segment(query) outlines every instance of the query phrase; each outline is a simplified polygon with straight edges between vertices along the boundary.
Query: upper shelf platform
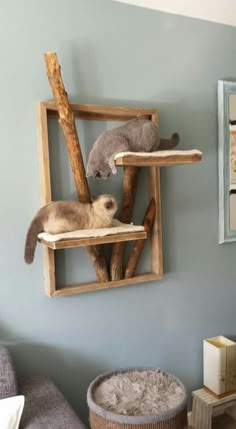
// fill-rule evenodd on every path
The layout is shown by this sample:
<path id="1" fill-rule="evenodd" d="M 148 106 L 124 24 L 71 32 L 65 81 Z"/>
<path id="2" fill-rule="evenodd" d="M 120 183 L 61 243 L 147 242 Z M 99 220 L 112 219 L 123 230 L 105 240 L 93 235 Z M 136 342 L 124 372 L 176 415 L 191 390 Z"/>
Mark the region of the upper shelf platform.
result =
<path id="1" fill-rule="evenodd" d="M 199 162 L 202 160 L 202 153 L 198 150 L 168 150 L 166 151 L 159 151 L 147 153 L 148 152 L 124 152 L 118 153 L 115 157 L 115 164 L 118 166 L 138 166 L 142 167 L 149 166 L 154 166 L 158 167 L 171 166 L 185 164 L 191 164 Z"/>

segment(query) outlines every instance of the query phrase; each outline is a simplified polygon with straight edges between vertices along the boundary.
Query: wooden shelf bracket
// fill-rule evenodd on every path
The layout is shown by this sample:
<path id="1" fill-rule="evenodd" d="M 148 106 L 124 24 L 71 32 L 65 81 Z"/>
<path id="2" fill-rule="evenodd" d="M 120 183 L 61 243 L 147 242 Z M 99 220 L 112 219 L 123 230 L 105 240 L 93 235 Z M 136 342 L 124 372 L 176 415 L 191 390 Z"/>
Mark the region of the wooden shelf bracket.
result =
<path id="1" fill-rule="evenodd" d="M 160 280 L 163 276 L 162 233 L 160 172 L 160 167 L 196 163 L 202 160 L 202 153 L 194 149 L 194 151 L 163 151 L 147 154 L 124 153 L 116 156 L 116 165 L 123 168 L 123 198 L 120 222 L 129 224 L 132 220 L 140 168 L 145 166 L 148 170 L 148 182 L 149 204 L 141 229 L 125 231 L 104 236 L 86 237 L 69 239 L 65 238 L 52 242 L 44 237 L 38 238 L 44 249 L 44 263 L 45 287 L 47 295 L 51 297 L 70 295 L 86 292 L 129 285 L 134 285 L 142 282 Z M 49 150 L 48 121 L 51 117 L 59 120 L 66 142 L 78 197 L 81 202 L 90 202 L 91 198 L 75 123 L 75 119 L 111 121 L 120 121 L 124 122 L 134 118 L 139 117 L 158 123 L 158 116 L 155 109 L 136 108 L 98 105 L 70 104 L 62 79 L 56 53 L 45 53 L 45 59 L 49 82 L 56 102 L 40 102 L 37 111 L 38 144 L 39 152 L 41 195 L 41 202 L 43 206 L 52 200 Z M 68 285 L 58 288 L 56 279 L 55 256 L 54 252 L 59 249 L 73 248 L 82 246 L 86 248 L 95 269 L 97 281 Z M 150 236 L 150 248 L 151 272 L 136 275 L 135 271 L 143 249 L 145 241 Z M 102 244 L 113 243 L 109 274 L 102 251 Z M 134 244 L 125 270 L 123 266 L 126 242 L 134 240 Z"/>

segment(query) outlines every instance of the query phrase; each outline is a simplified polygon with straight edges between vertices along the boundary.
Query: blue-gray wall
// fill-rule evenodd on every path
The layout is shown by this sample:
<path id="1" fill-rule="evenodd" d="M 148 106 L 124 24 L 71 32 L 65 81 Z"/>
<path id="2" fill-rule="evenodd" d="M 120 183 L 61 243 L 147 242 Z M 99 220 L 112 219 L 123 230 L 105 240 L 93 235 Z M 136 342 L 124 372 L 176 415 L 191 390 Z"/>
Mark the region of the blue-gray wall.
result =
<path id="1" fill-rule="evenodd" d="M 1 54 L 0 81 L 1 188 L 1 237 L 0 258 L 1 274 L 0 297 L 0 341 L 11 346 L 19 373 L 24 374 L 47 374 L 53 377 L 76 409 L 86 421 L 86 389 L 93 377 L 102 371 L 124 366 L 139 365 L 159 366 L 177 375 L 187 384 L 189 391 L 202 385 L 202 338 L 221 334 L 234 337 L 236 322 L 236 244 L 218 245 L 217 204 L 217 107 L 216 84 L 219 78 L 236 77 L 236 28 L 229 27 L 129 6 L 107 0 L 94 1 L 90 0 L 24 0 L 20 2 L 0 0 L 0 50 Z M 39 100 L 51 99 L 51 93 L 46 76 L 43 53 L 50 50 L 56 51 L 62 66 L 63 77 L 72 101 L 155 107 L 159 109 L 162 136 L 178 129 L 182 138 L 181 148 L 200 148 L 204 154 L 204 162 L 200 165 L 170 168 L 162 171 L 163 232 L 165 276 L 164 281 L 55 299 L 46 298 L 44 291 L 42 249 L 38 247 L 34 265 L 26 266 L 23 262 L 23 250 L 26 228 L 40 204 L 35 108 Z M 54 196 L 69 198 L 76 196 L 60 134 L 55 123 L 50 125 L 50 135 L 61 150 L 53 149 L 60 169 L 54 164 Z M 76 272 L 72 254 L 65 258 L 62 254 L 59 258 L 62 282 L 64 277 L 92 276 L 89 259 L 83 256 Z M 80 129 L 83 151 L 86 157 L 93 140 L 106 124 L 82 123 Z M 95 191 L 119 191 L 114 178 L 112 183 L 90 184 Z"/>

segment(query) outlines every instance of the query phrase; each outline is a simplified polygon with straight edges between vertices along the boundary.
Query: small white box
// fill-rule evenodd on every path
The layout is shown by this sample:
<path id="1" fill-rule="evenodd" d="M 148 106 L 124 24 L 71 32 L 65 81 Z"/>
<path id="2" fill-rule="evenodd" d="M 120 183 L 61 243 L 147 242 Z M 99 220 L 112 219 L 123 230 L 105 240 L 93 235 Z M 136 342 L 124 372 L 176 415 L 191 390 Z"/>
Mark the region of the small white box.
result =
<path id="1" fill-rule="evenodd" d="M 223 336 L 219 336 L 211 338 L 207 339 L 204 339 L 203 344 L 203 379 L 204 379 L 203 383 L 205 387 L 206 387 L 216 394 L 221 395 L 230 392 L 236 391 L 236 343 L 230 340 Z"/>

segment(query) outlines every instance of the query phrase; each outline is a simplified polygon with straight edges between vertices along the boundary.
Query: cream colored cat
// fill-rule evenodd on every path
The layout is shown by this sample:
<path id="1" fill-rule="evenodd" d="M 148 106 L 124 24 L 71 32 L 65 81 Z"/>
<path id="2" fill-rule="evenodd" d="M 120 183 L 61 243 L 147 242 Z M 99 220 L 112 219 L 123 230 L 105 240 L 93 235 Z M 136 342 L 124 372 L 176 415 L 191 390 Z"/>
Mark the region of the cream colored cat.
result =
<path id="1" fill-rule="evenodd" d="M 90 204 L 81 203 L 77 201 L 62 201 L 52 202 L 46 205 L 39 210 L 30 225 L 27 234 L 25 245 L 25 262 L 29 264 L 33 262 L 35 250 L 37 243 L 37 237 L 40 232 L 45 232 L 55 234 L 83 229 L 93 229 L 110 227 L 112 223 L 113 217 L 118 208 L 116 199 L 111 195 L 104 194 L 96 198 L 97 199 Z"/>

